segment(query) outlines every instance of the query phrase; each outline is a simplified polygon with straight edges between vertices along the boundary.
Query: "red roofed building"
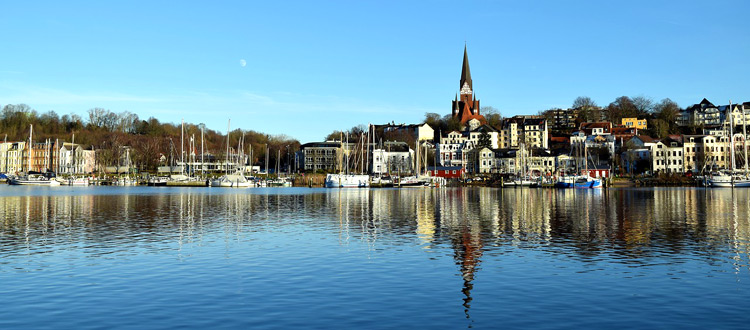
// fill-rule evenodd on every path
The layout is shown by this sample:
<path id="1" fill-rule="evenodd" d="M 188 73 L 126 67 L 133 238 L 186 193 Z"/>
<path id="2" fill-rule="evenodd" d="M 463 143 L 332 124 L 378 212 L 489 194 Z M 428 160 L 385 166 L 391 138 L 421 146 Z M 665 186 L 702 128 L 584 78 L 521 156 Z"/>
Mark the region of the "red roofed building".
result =
<path id="1" fill-rule="evenodd" d="M 584 132 L 587 135 L 600 135 L 611 134 L 613 126 L 611 122 L 584 122 L 580 124 L 579 130 Z"/>
<path id="2" fill-rule="evenodd" d="M 478 122 L 474 122 L 475 127 L 486 124 L 486 120 L 480 113 L 480 103 L 473 94 L 473 84 L 470 71 L 466 46 L 464 51 L 462 71 L 460 81 L 460 99 L 458 94 L 452 104 L 452 116 L 458 119 L 462 127 L 471 124 L 470 122 L 474 119 Z"/>

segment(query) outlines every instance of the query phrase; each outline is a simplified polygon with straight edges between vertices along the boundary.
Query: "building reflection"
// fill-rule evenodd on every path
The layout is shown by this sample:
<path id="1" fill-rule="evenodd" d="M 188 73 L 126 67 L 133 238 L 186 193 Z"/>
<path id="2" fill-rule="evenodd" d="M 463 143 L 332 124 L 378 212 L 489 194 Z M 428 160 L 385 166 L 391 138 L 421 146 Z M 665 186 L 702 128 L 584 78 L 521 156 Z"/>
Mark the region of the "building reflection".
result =
<path id="1" fill-rule="evenodd" d="M 450 250 L 461 279 L 462 304 L 468 318 L 472 298 L 471 294 L 487 251 L 498 255 L 510 249 L 541 249 L 583 262 L 613 258 L 617 262 L 640 263 L 649 258 L 691 253 L 713 263 L 718 253 L 726 251 L 737 273 L 748 271 L 750 251 L 750 190 L 736 189 L 663 188 L 608 190 L 494 189 L 372 189 L 294 190 L 279 195 L 278 190 L 225 191 L 205 189 L 185 190 L 167 190 L 162 193 L 34 196 L 12 196 L 0 198 L 0 257 L 16 254 L 44 253 L 50 246 L 66 244 L 74 247 L 94 245 L 111 247 L 114 253 L 127 253 L 133 249 L 173 245 L 185 259 L 210 235 L 213 240 L 218 232 L 226 245 L 250 239 L 258 232 L 282 232 L 291 226 L 337 235 L 341 244 L 363 244 L 372 252 L 381 246 L 416 245 L 425 252 Z"/>

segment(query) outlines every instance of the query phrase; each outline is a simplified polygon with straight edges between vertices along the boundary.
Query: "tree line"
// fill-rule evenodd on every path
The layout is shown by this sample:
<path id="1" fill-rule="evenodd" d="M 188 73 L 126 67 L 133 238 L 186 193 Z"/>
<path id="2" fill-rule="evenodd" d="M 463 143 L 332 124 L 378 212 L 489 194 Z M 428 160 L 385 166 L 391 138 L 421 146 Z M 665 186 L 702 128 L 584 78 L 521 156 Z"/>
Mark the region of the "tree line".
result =
<path id="1" fill-rule="evenodd" d="M 3 107 L 0 116 L 0 137 L 10 141 L 27 141 L 33 124 L 33 140 L 37 142 L 46 140 L 72 142 L 75 135 L 75 143 L 80 144 L 85 148 L 97 150 L 97 159 L 105 166 L 114 165 L 118 160 L 124 146 L 129 146 L 131 159 L 140 170 L 155 171 L 163 154 L 168 159 L 180 159 L 182 124 L 160 122 L 157 118 L 140 119 L 138 115 L 126 111 L 117 113 L 103 108 L 93 108 L 88 110 L 86 119 L 74 113 L 59 116 L 54 110 L 40 113 L 25 104 L 8 104 Z M 232 150 L 236 154 L 240 139 L 244 138 L 244 154 L 253 156 L 250 163 L 264 167 L 267 148 L 269 156 L 269 167 L 276 162 L 280 151 L 280 164 L 293 164 L 294 152 L 299 151 L 300 142 L 285 135 L 270 135 L 255 131 L 237 128 L 229 133 L 229 143 Z M 203 149 L 205 153 L 213 155 L 220 159 L 225 156 L 227 139 L 225 134 L 208 128 L 203 124 L 184 123 L 184 143 L 187 154 L 201 152 L 201 130 L 203 130 Z M 187 150 L 191 137 L 194 142 L 194 150 Z"/>
<path id="2" fill-rule="evenodd" d="M 695 134 L 701 131 L 699 127 L 680 128 L 676 123 L 681 109 L 677 103 L 666 97 L 657 103 L 650 97 L 639 95 L 634 97 L 622 96 L 617 98 L 606 106 L 600 106 L 588 96 L 580 96 L 574 100 L 571 108 L 578 110 L 578 116 L 575 123 L 577 128 L 581 122 L 586 122 L 606 120 L 618 126 L 623 118 L 631 118 L 646 119 L 648 124 L 645 134 L 658 138 L 664 138 L 671 134 Z M 551 120 L 553 111 L 558 109 L 550 109 L 539 113 Z"/>

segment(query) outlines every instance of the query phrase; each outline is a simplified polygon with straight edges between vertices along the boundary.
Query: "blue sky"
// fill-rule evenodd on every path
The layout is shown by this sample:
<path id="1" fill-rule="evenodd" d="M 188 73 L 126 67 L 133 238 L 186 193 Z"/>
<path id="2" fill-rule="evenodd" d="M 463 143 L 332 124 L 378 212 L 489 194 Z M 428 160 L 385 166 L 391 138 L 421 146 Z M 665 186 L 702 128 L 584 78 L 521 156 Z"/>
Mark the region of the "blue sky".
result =
<path id="1" fill-rule="evenodd" d="M 286 135 L 308 142 L 320 140 L 333 130 L 347 129 L 359 124 L 392 122 L 421 123 L 426 112 L 450 113 L 450 102 L 458 91 L 464 42 L 467 42 L 475 92 L 483 106 L 494 106 L 504 115 L 531 114 L 553 107 L 568 107 L 577 96 L 589 96 L 602 106 L 623 95 L 652 97 L 656 101 L 669 97 L 683 107 L 700 101 L 704 96 L 716 104 L 750 100 L 750 27 L 744 14 L 750 12 L 749 1 L 441 1 L 421 2 L 387 1 L 281 2 L 220 1 L 36 2 L 16 1 L 3 4 L 0 26 L 0 105 L 27 103 L 39 112 L 76 113 L 85 118 L 88 108 L 103 107 L 115 112 L 130 111 L 144 119 L 153 116 L 164 122 L 201 122 L 222 133 L 231 117 L 233 127 Z"/>

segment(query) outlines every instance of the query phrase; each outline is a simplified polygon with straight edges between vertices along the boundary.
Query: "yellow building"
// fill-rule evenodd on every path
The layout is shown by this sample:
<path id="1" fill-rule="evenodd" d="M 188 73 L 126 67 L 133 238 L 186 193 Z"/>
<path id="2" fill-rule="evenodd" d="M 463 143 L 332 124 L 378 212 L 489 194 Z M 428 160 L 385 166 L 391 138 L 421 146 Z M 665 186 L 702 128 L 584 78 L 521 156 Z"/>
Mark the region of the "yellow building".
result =
<path id="1" fill-rule="evenodd" d="M 646 129 L 647 127 L 647 123 L 646 119 L 628 118 L 622 118 L 621 122 L 622 126 L 628 127 L 629 128 Z"/>

